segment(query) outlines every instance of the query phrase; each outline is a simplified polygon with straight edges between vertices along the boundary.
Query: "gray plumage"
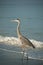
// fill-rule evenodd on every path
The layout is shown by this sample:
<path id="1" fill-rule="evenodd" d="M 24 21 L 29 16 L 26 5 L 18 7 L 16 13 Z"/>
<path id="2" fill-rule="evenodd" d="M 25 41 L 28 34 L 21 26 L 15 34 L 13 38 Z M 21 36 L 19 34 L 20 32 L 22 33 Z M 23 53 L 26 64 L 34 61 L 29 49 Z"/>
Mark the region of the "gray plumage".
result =
<path id="1" fill-rule="evenodd" d="M 30 40 L 23 36 L 21 36 L 20 39 L 22 43 L 24 46 L 24 47 L 29 46 L 35 48 L 35 47 Z"/>
<path id="2" fill-rule="evenodd" d="M 29 40 L 21 34 L 20 29 L 20 19 L 14 19 L 16 20 L 11 20 L 17 22 L 18 24 L 17 29 L 17 33 L 18 37 L 23 45 L 26 47 L 26 46 L 30 46 L 34 48 L 35 48 L 35 47 L 30 40 Z"/>
<path id="3" fill-rule="evenodd" d="M 30 40 L 29 40 L 21 34 L 20 29 L 20 19 L 15 19 L 17 20 L 11 20 L 17 22 L 18 24 L 17 29 L 17 33 L 18 37 L 22 44 L 22 46 L 20 47 L 25 48 L 28 46 L 29 47 L 35 48 L 35 47 Z M 23 54 L 24 54 L 24 53 L 23 52 Z M 27 56 L 27 58 L 28 58 L 28 57 Z"/>

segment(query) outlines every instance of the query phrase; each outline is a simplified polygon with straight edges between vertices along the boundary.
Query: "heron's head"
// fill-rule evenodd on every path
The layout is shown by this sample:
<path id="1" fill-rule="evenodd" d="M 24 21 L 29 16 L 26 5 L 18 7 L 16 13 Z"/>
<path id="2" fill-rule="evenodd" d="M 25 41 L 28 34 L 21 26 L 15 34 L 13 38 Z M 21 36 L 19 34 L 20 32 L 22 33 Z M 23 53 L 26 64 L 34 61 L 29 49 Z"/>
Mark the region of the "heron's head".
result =
<path id="1" fill-rule="evenodd" d="M 12 21 L 12 22 L 16 22 L 20 23 L 20 19 L 18 18 L 13 20 Z"/>

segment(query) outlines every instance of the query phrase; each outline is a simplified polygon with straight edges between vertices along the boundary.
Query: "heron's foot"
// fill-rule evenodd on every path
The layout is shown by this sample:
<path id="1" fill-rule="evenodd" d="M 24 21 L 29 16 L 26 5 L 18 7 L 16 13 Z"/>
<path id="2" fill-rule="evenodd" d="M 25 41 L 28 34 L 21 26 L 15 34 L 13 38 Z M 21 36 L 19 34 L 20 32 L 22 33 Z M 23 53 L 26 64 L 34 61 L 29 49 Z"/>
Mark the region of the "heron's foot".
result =
<path id="1" fill-rule="evenodd" d="M 28 57 L 27 55 L 27 59 L 28 61 Z"/>
<path id="2" fill-rule="evenodd" d="M 27 52 L 24 56 L 25 59 L 28 60 L 28 57 Z"/>
<path id="3" fill-rule="evenodd" d="M 28 60 L 28 57 L 24 57 L 24 60 Z"/>

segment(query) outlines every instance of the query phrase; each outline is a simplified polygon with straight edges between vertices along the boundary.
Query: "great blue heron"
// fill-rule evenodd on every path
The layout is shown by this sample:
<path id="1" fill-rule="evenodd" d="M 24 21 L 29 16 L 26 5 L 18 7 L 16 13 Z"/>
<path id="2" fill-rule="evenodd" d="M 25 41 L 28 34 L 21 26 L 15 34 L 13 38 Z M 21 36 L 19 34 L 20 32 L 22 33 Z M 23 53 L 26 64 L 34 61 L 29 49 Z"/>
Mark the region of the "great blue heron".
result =
<path id="1" fill-rule="evenodd" d="M 25 48 L 30 47 L 36 48 L 35 47 L 32 43 L 33 42 L 29 42 L 31 41 L 29 40 L 21 34 L 20 29 L 20 19 L 16 19 L 11 21 L 19 23 L 18 24 L 17 29 L 17 33 L 18 37 L 22 44 L 21 46 L 23 50 L 23 55 L 24 53 Z M 28 58 L 28 57 L 27 56 L 27 58 Z"/>

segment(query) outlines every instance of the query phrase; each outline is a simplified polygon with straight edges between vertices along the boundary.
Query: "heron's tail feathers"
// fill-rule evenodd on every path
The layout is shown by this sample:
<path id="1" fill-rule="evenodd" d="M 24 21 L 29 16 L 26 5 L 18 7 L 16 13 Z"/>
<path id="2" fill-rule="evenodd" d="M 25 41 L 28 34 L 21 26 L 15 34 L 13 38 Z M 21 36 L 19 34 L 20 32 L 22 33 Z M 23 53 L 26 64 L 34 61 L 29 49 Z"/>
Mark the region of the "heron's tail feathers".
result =
<path id="1" fill-rule="evenodd" d="M 32 43 L 32 47 L 35 48 L 35 47 Z"/>
<path id="2" fill-rule="evenodd" d="M 30 47 L 31 45 L 34 49 L 35 47 L 29 39 Z"/>

